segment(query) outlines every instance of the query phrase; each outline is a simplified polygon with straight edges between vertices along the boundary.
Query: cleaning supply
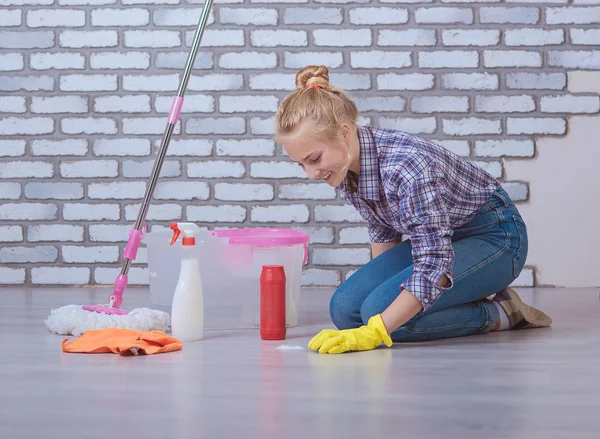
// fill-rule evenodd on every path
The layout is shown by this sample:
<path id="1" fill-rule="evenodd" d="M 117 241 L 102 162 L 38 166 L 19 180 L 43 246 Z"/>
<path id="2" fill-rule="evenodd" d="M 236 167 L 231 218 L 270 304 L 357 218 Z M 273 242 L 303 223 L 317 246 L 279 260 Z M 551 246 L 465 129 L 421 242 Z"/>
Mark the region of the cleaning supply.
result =
<path id="1" fill-rule="evenodd" d="M 175 244 L 182 233 L 182 257 L 179 277 L 173 298 L 171 316 L 171 327 L 173 336 L 178 338 L 185 342 L 202 340 L 204 331 L 204 307 L 202 283 L 199 263 L 195 253 L 196 241 L 194 234 L 194 224 L 188 223 L 172 223 L 170 227 L 174 232 L 170 245 Z"/>
<path id="2" fill-rule="evenodd" d="M 181 341 L 173 337 L 169 336 L 163 331 L 138 331 L 129 329 L 117 328 L 88 330 L 80 337 L 71 341 L 65 338 L 61 344 L 62 352 L 73 353 L 113 353 L 123 355 L 150 355 L 158 353 L 163 353 L 181 350 L 183 346 Z"/>
<path id="3" fill-rule="evenodd" d="M 113 327 L 129 327 L 133 329 L 141 329 L 147 327 L 154 329 L 162 329 L 168 322 L 168 314 L 161 311 L 151 312 L 147 310 L 136 312 L 133 318 L 128 318 L 135 310 L 129 313 L 120 309 L 123 293 L 128 283 L 128 273 L 132 262 L 135 258 L 146 229 L 145 219 L 150 205 L 172 135 L 178 122 L 184 100 L 184 96 L 201 41 L 210 13 L 213 0 L 206 0 L 185 66 L 177 94 L 173 99 L 164 134 L 137 218 L 133 228 L 130 232 L 128 241 L 124 253 L 124 259 L 121 271 L 115 282 L 113 292 L 109 297 L 107 305 L 75 306 L 69 305 L 53 311 L 46 321 L 47 328 L 59 334 L 71 334 L 75 331 L 98 328 Z M 89 317 L 88 313 L 94 313 L 101 315 Z"/>
<path id="4" fill-rule="evenodd" d="M 263 340 L 283 340 L 286 336 L 286 278 L 283 266 L 263 266 L 261 271 L 260 282 L 260 335 Z"/>

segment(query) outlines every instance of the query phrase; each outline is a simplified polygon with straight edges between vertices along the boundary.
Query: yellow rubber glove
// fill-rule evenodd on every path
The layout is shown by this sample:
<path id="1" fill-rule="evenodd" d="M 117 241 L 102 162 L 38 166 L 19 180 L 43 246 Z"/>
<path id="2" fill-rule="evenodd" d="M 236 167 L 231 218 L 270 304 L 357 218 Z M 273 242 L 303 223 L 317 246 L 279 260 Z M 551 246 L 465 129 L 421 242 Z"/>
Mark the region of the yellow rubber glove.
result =
<path id="1" fill-rule="evenodd" d="M 362 326 L 358 328 L 343 330 L 323 330 L 310 340 L 308 345 L 309 349 L 323 353 L 337 354 L 352 351 L 358 351 L 371 350 L 377 348 L 383 341 L 387 347 L 392 346 L 392 340 L 388 334 L 380 314 L 370 317 L 367 326 Z"/>

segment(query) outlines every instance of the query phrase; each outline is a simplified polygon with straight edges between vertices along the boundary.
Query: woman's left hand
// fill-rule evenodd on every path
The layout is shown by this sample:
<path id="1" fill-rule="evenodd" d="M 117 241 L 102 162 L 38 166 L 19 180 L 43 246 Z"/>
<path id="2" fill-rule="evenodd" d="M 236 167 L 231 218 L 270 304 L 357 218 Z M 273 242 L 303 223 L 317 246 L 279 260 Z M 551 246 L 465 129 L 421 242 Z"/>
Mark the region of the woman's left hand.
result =
<path id="1" fill-rule="evenodd" d="M 337 354 L 352 351 L 358 351 L 371 350 L 377 348 L 383 341 L 387 347 L 392 346 L 392 341 L 386 329 L 380 313 L 370 318 L 367 325 L 352 329 L 342 330 L 324 330 L 312 338 L 308 345 L 309 349 L 323 353 Z"/>

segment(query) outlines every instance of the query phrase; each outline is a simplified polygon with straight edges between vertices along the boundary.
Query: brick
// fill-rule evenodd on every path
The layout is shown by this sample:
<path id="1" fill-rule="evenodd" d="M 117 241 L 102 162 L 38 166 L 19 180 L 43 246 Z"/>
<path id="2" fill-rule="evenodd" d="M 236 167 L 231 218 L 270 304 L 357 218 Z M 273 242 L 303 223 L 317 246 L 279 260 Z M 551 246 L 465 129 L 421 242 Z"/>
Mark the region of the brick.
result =
<path id="1" fill-rule="evenodd" d="M 498 113 L 517 112 L 529 112 L 534 111 L 536 107 L 532 96 L 522 95 L 516 96 L 475 96 L 475 111 L 478 112 Z"/>
<path id="2" fill-rule="evenodd" d="M 171 139 L 167 152 L 167 157 L 182 156 L 208 156 L 212 155 L 213 147 L 213 141 L 204 139 Z M 155 149 L 157 152 L 162 141 L 158 140 L 155 143 Z"/>
<path id="3" fill-rule="evenodd" d="M 485 119 L 473 117 L 467 117 L 469 118 L 457 119 L 446 119 L 442 121 L 443 131 L 446 134 L 456 136 L 484 134 L 501 134 L 502 131 L 501 126 L 501 121 L 494 119 Z"/>
<path id="4" fill-rule="evenodd" d="M 504 41 L 507 46 L 533 46 L 556 45 L 562 44 L 564 41 L 564 31 L 561 29 L 548 30 L 540 29 L 528 28 L 526 29 L 509 29 L 505 31 Z"/>
<path id="5" fill-rule="evenodd" d="M 120 268 L 115 268 L 99 267 L 94 269 L 94 282 L 101 285 L 113 285 L 117 276 L 120 274 Z M 128 283 L 131 285 L 149 285 L 149 273 L 147 268 L 137 267 L 132 267 L 128 274 Z"/>
<path id="6" fill-rule="evenodd" d="M 479 64 L 479 56 L 477 51 L 471 51 L 448 50 L 446 51 L 422 52 L 418 53 L 418 62 L 420 68 L 476 68 Z"/>
<path id="7" fill-rule="evenodd" d="M 65 69 L 85 69 L 85 58 L 82 54 L 70 53 L 33 53 L 30 57 L 30 66 L 32 70 Z"/>
<path id="8" fill-rule="evenodd" d="M 330 76 L 330 82 L 335 86 L 337 86 L 344 90 L 348 91 L 357 90 L 369 90 L 371 87 L 371 81 L 369 73 L 363 74 L 339 73 L 331 73 Z"/>
<path id="9" fill-rule="evenodd" d="M 410 29 L 406 30 L 380 30 L 378 33 L 377 46 L 432 46 L 436 44 L 436 39 L 435 30 L 431 29 Z"/>
<path id="10" fill-rule="evenodd" d="M 507 120 L 507 134 L 511 135 L 530 134 L 547 134 L 549 135 L 554 134 L 561 135 L 566 133 L 566 121 L 562 118 L 537 118 L 533 117 L 513 118 L 509 117 Z"/>
<path id="11" fill-rule="evenodd" d="M 150 65 L 150 54 L 147 52 L 136 52 L 130 51 L 128 52 L 102 52 L 90 54 L 90 67 L 93 69 L 100 69 L 104 70 L 111 69 L 147 69 Z"/>
<path id="12" fill-rule="evenodd" d="M 250 176 L 254 178 L 266 178 L 270 179 L 291 178 L 307 178 L 307 177 L 300 167 L 293 163 L 289 162 L 284 162 L 271 161 L 267 162 L 254 162 L 250 164 Z"/>
<path id="13" fill-rule="evenodd" d="M 188 90 L 193 91 L 212 91 L 235 90 L 243 88 L 243 76 L 240 74 L 211 74 L 207 75 L 197 75 L 190 78 L 190 82 L 188 84 Z"/>
<path id="14" fill-rule="evenodd" d="M 0 199 L 4 199 L 4 200 L 8 199 L 13 200 L 19 199 L 21 195 L 21 187 L 20 183 L 6 182 L 0 182 Z"/>
<path id="15" fill-rule="evenodd" d="M 146 178 L 150 177 L 153 168 L 156 160 L 138 161 L 128 160 L 123 162 L 122 169 L 123 176 L 126 178 Z M 166 160 L 161 168 L 160 177 L 162 178 L 177 177 L 181 176 L 181 166 L 179 162 L 180 161 Z"/>
<path id="16" fill-rule="evenodd" d="M 241 178 L 245 176 L 245 167 L 243 162 L 239 161 L 228 161 L 210 160 L 212 161 L 198 162 L 191 162 L 187 164 L 187 176 L 193 178 Z"/>
<path id="17" fill-rule="evenodd" d="M 224 95 L 219 97 L 219 109 L 221 113 L 272 112 L 277 111 L 279 100 L 276 96 L 256 95 L 228 96 Z"/>
<path id="18" fill-rule="evenodd" d="M 0 226 L 0 242 L 4 243 L 11 242 L 23 242 L 23 230 L 21 226 Z"/>
<path id="19" fill-rule="evenodd" d="M 316 248 L 313 250 L 312 263 L 315 265 L 362 265 L 367 263 L 371 258 L 370 249 L 366 248 L 338 249 Z"/>
<path id="20" fill-rule="evenodd" d="M 30 225 L 27 229 L 27 240 L 30 242 L 42 242 L 46 241 L 65 242 L 83 242 L 84 238 L 84 227 L 79 225 L 54 224 L 50 225 Z"/>
<path id="21" fill-rule="evenodd" d="M 25 183 L 25 197 L 29 199 L 56 200 L 63 200 L 82 199 L 84 194 L 83 183 Z"/>
<path id="22" fill-rule="evenodd" d="M 118 1 L 116 0 L 58 0 L 58 4 L 61 5 L 77 6 L 80 5 L 105 5 L 114 4 Z"/>
<path id="23" fill-rule="evenodd" d="M 570 31 L 571 41 L 573 44 L 588 45 L 600 45 L 600 29 L 571 29 Z"/>
<path id="24" fill-rule="evenodd" d="M 69 95 L 67 96 L 39 97 L 32 97 L 32 100 L 30 109 L 32 113 L 50 114 L 69 113 L 88 113 L 88 97 Z"/>
<path id="25" fill-rule="evenodd" d="M 555 8 L 549 7 L 545 9 L 546 15 L 546 23 L 551 25 L 566 24 L 589 24 L 600 23 L 600 7 L 563 7 Z"/>
<path id="26" fill-rule="evenodd" d="M 246 157 L 265 156 L 273 156 L 275 151 L 275 145 L 272 140 L 262 139 L 244 139 L 242 140 L 217 140 L 216 145 L 216 153 L 220 156 L 242 156 Z"/>
<path id="27" fill-rule="evenodd" d="M 250 129 L 252 134 L 257 135 L 274 135 L 274 118 L 270 117 L 271 118 L 264 118 L 254 117 L 250 119 Z"/>
<path id="28" fill-rule="evenodd" d="M 468 97 L 454 96 L 425 96 L 423 97 L 413 97 L 411 104 L 411 111 L 415 113 L 427 113 L 450 112 L 469 112 L 469 101 Z"/>
<path id="29" fill-rule="evenodd" d="M 85 11 L 81 10 L 60 8 L 62 9 L 51 9 L 29 10 L 26 14 L 27 25 L 32 28 L 45 27 L 80 27 L 84 26 L 86 21 L 85 16 Z"/>
<path id="30" fill-rule="evenodd" d="M 20 247 L 13 246 L 11 247 L 5 247 L 0 250 L 0 262 L 5 263 L 31 263 L 54 262 L 58 259 L 58 252 L 56 248 L 52 246 Z"/>
<path id="31" fill-rule="evenodd" d="M 61 252 L 64 262 L 69 263 L 109 263 L 118 262 L 119 256 L 119 246 L 99 246 L 87 247 L 81 246 L 63 245 L 61 248 Z"/>
<path id="32" fill-rule="evenodd" d="M 508 73 L 506 77 L 506 87 L 510 89 L 544 89 L 561 90 L 565 88 L 567 83 L 565 73 Z"/>
<path id="33" fill-rule="evenodd" d="M 0 49 L 26 49 L 49 48 L 54 46 L 54 31 L 31 31 L 27 32 L 21 31 L 0 31 Z"/>
<path id="34" fill-rule="evenodd" d="M 17 178 L 52 178 L 54 175 L 54 168 L 53 163 L 40 161 L 2 161 L 0 164 L 0 179 Z"/>
<path id="35" fill-rule="evenodd" d="M 60 175 L 64 178 L 104 178 L 117 177 L 118 175 L 118 162 L 115 160 L 99 160 L 82 160 L 70 162 L 60 162 Z"/>
<path id="36" fill-rule="evenodd" d="M 89 117 L 87 118 L 65 118 L 61 120 L 61 129 L 63 133 L 68 134 L 117 134 L 117 127 L 115 119 L 105 118 L 99 118 Z"/>
<path id="37" fill-rule="evenodd" d="M 95 242 L 127 242 L 129 233 L 132 227 L 131 225 L 114 225 L 94 224 L 89 226 L 89 233 L 90 241 Z"/>
<path id="38" fill-rule="evenodd" d="M 20 202 L 16 203 L 6 203 L 0 204 L 0 220 L 29 220 L 33 221 L 38 220 L 53 220 L 57 218 L 57 212 L 58 210 L 56 205 L 51 203 L 29 203 Z"/>
<path id="39" fill-rule="evenodd" d="M 340 230 L 339 235 L 339 244 L 370 244 L 370 239 L 368 233 L 367 227 L 348 227 Z"/>
<path id="40" fill-rule="evenodd" d="M 229 201 L 268 201 L 273 200 L 274 196 L 273 186 L 269 184 L 241 184 L 217 183 L 214 187 L 214 197 L 216 200 Z"/>
<path id="41" fill-rule="evenodd" d="M 182 44 L 180 32 L 175 31 L 157 30 L 133 30 L 131 31 L 125 31 L 124 34 L 125 47 L 140 48 L 165 48 L 178 47 Z"/>
<path id="42" fill-rule="evenodd" d="M 485 24 L 493 23 L 496 24 L 537 24 L 540 19 L 540 12 L 538 8 L 530 7 L 482 7 L 479 9 L 480 23 Z"/>
<path id="43" fill-rule="evenodd" d="M 247 214 L 245 206 L 231 205 L 205 206 L 188 206 L 186 214 L 188 222 L 189 221 L 212 223 L 242 223 L 246 218 Z"/>
<path id="44" fill-rule="evenodd" d="M 382 112 L 397 111 L 402 112 L 405 107 L 405 100 L 397 96 L 392 97 L 378 97 L 356 98 L 354 100 L 360 112 L 375 111 Z"/>
<path id="45" fill-rule="evenodd" d="M 59 140 L 42 139 L 38 140 L 32 140 L 31 145 L 32 156 L 85 156 L 88 151 L 88 144 L 86 139 L 75 139 Z"/>
<path id="46" fill-rule="evenodd" d="M 535 145 L 533 140 L 493 139 L 495 140 L 484 140 L 475 142 L 475 155 L 482 157 L 533 157 L 535 152 Z"/>
<path id="47" fill-rule="evenodd" d="M 393 24 L 400 24 L 407 23 L 409 15 L 407 9 L 400 8 L 380 7 L 362 7 L 360 8 L 353 8 L 349 10 L 349 18 L 351 24 L 362 25 Z"/>
<path id="48" fill-rule="evenodd" d="M 3 96 L 5 97 L 0 96 L 0 113 L 25 113 L 26 109 L 26 103 L 24 97 L 16 96 Z"/>
<path id="49" fill-rule="evenodd" d="M 264 69 L 275 68 L 277 65 L 277 56 L 275 53 L 253 52 L 229 52 L 221 55 L 219 59 L 219 67 L 227 69 Z"/>
<path id="50" fill-rule="evenodd" d="M 497 161 L 473 161 L 474 164 L 482 169 L 487 172 L 495 178 L 502 178 L 502 163 Z"/>
<path id="51" fill-rule="evenodd" d="M 123 134 L 133 134 L 148 135 L 153 134 L 157 135 L 165 133 L 164 132 L 167 121 L 164 117 L 140 117 L 136 118 L 122 118 L 122 130 Z M 181 131 L 181 122 L 179 121 L 175 126 L 173 133 L 178 135 Z"/>
<path id="52" fill-rule="evenodd" d="M 360 222 L 364 222 L 359 213 L 352 205 L 318 205 L 314 207 L 314 218 L 315 222 L 329 222 L 340 223 L 349 222 L 353 223 Z"/>
<path id="53" fill-rule="evenodd" d="M 212 113 L 215 109 L 215 97 L 208 95 L 187 94 L 185 97 L 183 106 L 181 112 L 182 114 L 189 113 Z M 173 100 L 173 96 L 158 96 L 155 101 L 155 111 L 158 113 L 169 113 L 170 111 Z"/>
<path id="54" fill-rule="evenodd" d="M 497 90 L 499 87 L 499 80 L 498 75 L 485 73 L 451 73 L 442 75 L 442 86 L 446 89 L 469 90 Z"/>
<path id="55" fill-rule="evenodd" d="M 0 267 L 0 285 L 17 285 L 24 284 L 26 275 L 25 269 L 21 268 L 16 268 Z"/>
<path id="56" fill-rule="evenodd" d="M 159 68 L 182 70 L 185 66 L 189 53 L 187 52 L 173 51 L 175 52 L 159 53 L 155 54 L 155 65 Z M 201 52 L 197 54 L 194 64 L 194 69 L 210 69 L 214 67 L 213 54 L 211 53 L 205 52 Z M 190 79 L 190 85 L 195 79 L 197 82 L 197 77 L 193 76 Z"/>
<path id="57" fill-rule="evenodd" d="M 542 67 L 542 58 L 540 52 L 534 51 L 502 50 L 490 51 L 485 50 L 483 54 L 483 58 L 485 67 L 493 68 L 498 67 Z"/>
<path id="58" fill-rule="evenodd" d="M 500 40 L 500 31 L 494 29 L 480 30 L 449 29 L 451 30 L 442 30 L 442 43 L 447 46 L 493 46 L 499 44 Z"/>
<path id="59" fill-rule="evenodd" d="M 372 42 L 371 30 L 367 29 L 340 29 L 336 30 L 330 29 L 318 29 L 313 31 L 313 43 L 315 46 L 338 47 L 361 47 L 370 46 Z"/>
<path id="60" fill-rule="evenodd" d="M 119 220 L 120 218 L 120 206 L 117 204 L 97 204 L 75 203 L 64 203 L 62 210 L 62 215 L 64 220 L 69 221 L 86 221 Z"/>
<path id="61" fill-rule="evenodd" d="M 89 48 L 112 47 L 116 47 L 118 44 L 118 31 L 112 30 L 84 31 L 66 30 L 59 33 L 59 46 L 62 48 Z"/>
<path id="62" fill-rule="evenodd" d="M 387 74 L 382 74 L 377 76 L 377 88 L 380 90 L 423 90 L 432 89 L 434 85 L 434 75 L 417 73 L 401 74 L 389 73 Z"/>
<path id="63" fill-rule="evenodd" d="M 93 151 L 95 156 L 148 156 L 151 152 L 151 147 L 150 140 L 146 139 L 127 138 L 113 139 L 105 139 L 98 139 L 94 141 Z"/>
<path id="64" fill-rule="evenodd" d="M 203 8 L 162 8 L 154 10 L 153 21 L 156 26 L 197 26 L 202 13 Z M 207 21 L 207 25 L 214 24 L 214 11 L 211 10 Z"/>
<path id="65" fill-rule="evenodd" d="M 393 118 L 379 117 L 379 126 L 383 128 L 400 130 L 417 134 L 432 134 L 437 128 L 436 117 L 412 118 Z"/>
<path id="66" fill-rule="evenodd" d="M 88 74 L 74 74 L 72 75 L 65 75 L 60 77 L 60 89 L 63 91 L 117 91 L 117 83 L 118 75 Z"/>
<path id="67" fill-rule="evenodd" d="M 219 11 L 220 23 L 225 24 L 231 24 L 243 26 L 274 26 L 278 23 L 279 13 L 277 9 L 269 8 L 233 8 L 221 7 Z M 287 8 L 285 11 L 286 17 L 289 12 Z M 290 23 L 293 24 L 303 24 L 301 23 Z M 310 9 L 306 11 L 309 13 Z"/>
<path id="68" fill-rule="evenodd" d="M 328 270 L 316 269 L 311 269 L 303 270 L 301 277 L 301 285 L 304 287 L 331 287 L 340 286 L 341 280 L 340 273 L 336 270 Z"/>
<path id="69" fill-rule="evenodd" d="M 0 27 L 5 27 L 20 26 L 22 22 L 21 15 L 21 10 L 8 10 L 4 8 L 2 13 L 0 16 Z M 3 6 L 7 3 L 3 2 Z"/>
<path id="70" fill-rule="evenodd" d="M 52 133 L 54 130 L 54 122 L 51 118 L 39 117 L 19 118 L 15 117 L 7 117 L 0 120 L 0 135 L 25 135 L 48 134 Z"/>
<path id="71" fill-rule="evenodd" d="M 597 96 L 583 96 L 563 95 L 561 96 L 542 96 L 540 102 L 540 108 L 542 112 L 547 113 L 596 113 L 600 111 L 600 98 Z"/>
<path id="72" fill-rule="evenodd" d="M 280 184 L 279 187 L 278 198 L 288 200 L 332 200 L 336 198 L 336 190 L 327 183 L 309 183 L 307 184 L 302 183 L 298 184 Z"/>
<path id="73" fill-rule="evenodd" d="M 250 38 L 252 46 L 259 47 L 306 47 L 308 44 L 308 37 L 306 31 L 286 30 L 255 30 L 250 32 Z"/>
<path id="74" fill-rule="evenodd" d="M 94 26 L 121 26 L 125 27 L 134 26 L 147 26 L 150 22 L 150 15 L 148 10 L 140 8 L 129 8 L 117 9 L 103 8 L 101 9 L 96 9 L 91 11 L 91 24 Z"/>
<path id="75" fill-rule="evenodd" d="M 98 113 L 114 113 L 112 112 L 121 113 L 119 112 L 128 113 L 146 113 L 151 111 L 150 104 L 150 97 L 147 95 L 129 95 L 125 96 L 107 96 L 95 98 L 94 103 L 94 111 Z"/>
<path id="76" fill-rule="evenodd" d="M 437 142 L 437 143 L 454 153 L 460 156 L 464 157 L 468 157 L 470 154 L 470 147 L 468 141 L 454 140 L 441 140 Z"/>
<path id="77" fill-rule="evenodd" d="M 284 52 L 284 64 L 285 68 L 296 69 L 302 68 L 308 65 L 314 64 L 319 65 L 323 65 L 333 69 L 342 66 L 343 62 L 343 57 L 341 52 L 306 52 L 304 51 L 300 53 Z"/>
<path id="78" fill-rule="evenodd" d="M 226 118 L 220 117 L 218 118 L 188 119 L 186 126 L 186 133 L 191 134 L 243 134 L 246 132 L 245 119 L 240 117 L 230 117 Z"/>
<path id="79" fill-rule="evenodd" d="M 0 54 L 0 71 L 16 71 L 24 69 L 24 57 L 22 54 L 14 53 L 8 53 L 6 54 Z"/>
<path id="80" fill-rule="evenodd" d="M 528 189 L 528 185 L 523 183 L 513 182 L 504 182 L 503 187 L 509 195 L 513 201 L 523 201 L 527 200 L 529 191 Z"/>
<path id="81" fill-rule="evenodd" d="M 169 181 L 162 181 L 157 184 L 154 195 L 154 198 L 158 200 L 207 200 L 209 197 L 209 185 L 204 182 Z"/>
<path id="82" fill-rule="evenodd" d="M 90 269 L 85 267 L 35 267 L 31 269 L 31 282 L 34 284 L 39 284 L 78 285 L 87 285 L 90 281 Z"/>
<path id="83" fill-rule="evenodd" d="M 555 67 L 577 68 L 586 69 L 600 69 L 600 50 L 592 51 L 570 51 L 567 50 L 563 51 L 548 51 L 548 65 Z"/>
<path id="84" fill-rule="evenodd" d="M 19 75 L 14 77 L 6 76 L 0 76 L 0 91 L 49 91 L 54 90 L 54 82 L 53 77 L 45 75 L 39 76 L 23 76 Z"/>
<path id="85" fill-rule="evenodd" d="M 201 47 L 243 47 L 245 44 L 245 38 L 243 30 L 208 30 L 204 33 L 201 44 Z M 192 45 L 195 31 L 186 32 L 186 46 L 190 47 Z"/>
<path id="86" fill-rule="evenodd" d="M 397 68 L 408 67 L 412 65 L 411 56 L 410 52 L 373 51 L 372 51 L 366 51 L 362 52 L 350 52 L 350 63 L 352 68 Z"/>
<path id="87" fill-rule="evenodd" d="M 267 207 L 258 206 L 252 207 L 250 218 L 251 222 L 264 223 L 304 223 L 308 222 L 309 216 L 309 211 L 307 206 L 303 205 L 279 205 L 275 206 L 265 206 Z"/>
<path id="88" fill-rule="evenodd" d="M 474 20 L 472 10 L 468 8 L 436 7 L 432 8 L 417 8 L 414 13 L 416 23 L 428 24 L 431 23 L 455 23 L 472 24 Z"/>
<path id="89" fill-rule="evenodd" d="M 295 226 L 294 229 L 301 232 L 306 233 L 310 235 L 310 239 L 309 243 L 313 244 L 317 243 L 328 244 L 333 243 L 334 239 L 334 228 L 326 226 Z"/>
<path id="90" fill-rule="evenodd" d="M 268 74 L 252 75 L 251 74 L 249 82 L 250 89 L 263 90 L 280 90 L 291 91 L 295 89 L 295 74 L 273 73 Z"/>
<path id="91" fill-rule="evenodd" d="M 308 3 L 308 0 L 251 0 L 251 3 L 257 3 L 261 4 L 270 3 Z M 318 0 L 317 3 L 325 3 L 328 1 L 326 0 Z M 343 1 L 345 0 L 340 0 Z M 363 1 L 365 0 L 360 0 Z"/>
<path id="92" fill-rule="evenodd" d="M 147 219 L 151 221 L 170 221 L 181 220 L 182 218 L 183 209 L 181 205 L 177 204 L 158 204 L 154 203 L 150 207 L 147 214 Z M 136 220 L 142 204 L 125 205 L 125 219 L 132 222 Z"/>
<path id="93" fill-rule="evenodd" d="M 343 20 L 343 10 L 340 8 L 320 7 L 322 8 L 285 8 L 283 22 L 286 24 L 341 24 Z"/>
<path id="94" fill-rule="evenodd" d="M 4 140 L 0 139 L 0 157 L 17 157 L 25 155 L 25 140 Z"/>

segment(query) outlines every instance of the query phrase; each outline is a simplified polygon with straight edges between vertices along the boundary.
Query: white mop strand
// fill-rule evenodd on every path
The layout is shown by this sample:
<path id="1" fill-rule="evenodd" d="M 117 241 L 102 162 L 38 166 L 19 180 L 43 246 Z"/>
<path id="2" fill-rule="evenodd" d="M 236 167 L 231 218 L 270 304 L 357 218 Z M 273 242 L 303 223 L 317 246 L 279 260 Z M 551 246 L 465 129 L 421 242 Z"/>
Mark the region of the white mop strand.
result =
<path id="1" fill-rule="evenodd" d="M 52 332 L 61 335 L 67 335 L 80 336 L 87 330 L 95 329 L 116 328 L 122 328 L 147 331 L 155 330 L 166 331 L 170 323 L 170 315 L 166 312 L 144 308 L 138 308 L 131 311 L 125 315 L 112 315 L 84 310 L 81 305 L 68 305 L 51 311 L 50 315 L 45 322 L 47 328 Z"/>

